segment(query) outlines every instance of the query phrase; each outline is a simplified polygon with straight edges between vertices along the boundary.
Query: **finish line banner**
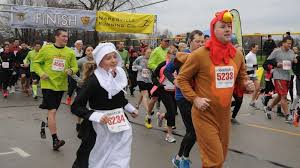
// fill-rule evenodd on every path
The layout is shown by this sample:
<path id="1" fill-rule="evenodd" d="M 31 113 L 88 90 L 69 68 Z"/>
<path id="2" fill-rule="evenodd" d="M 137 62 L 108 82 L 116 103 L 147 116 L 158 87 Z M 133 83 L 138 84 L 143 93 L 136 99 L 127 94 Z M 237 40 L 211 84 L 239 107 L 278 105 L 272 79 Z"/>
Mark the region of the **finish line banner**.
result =
<path id="1" fill-rule="evenodd" d="M 152 34 L 154 30 L 155 16 L 156 15 L 146 14 L 141 14 L 122 12 L 106 12 L 98 11 L 97 14 L 96 27 L 96 31 L 102 32 L 121 33 L 135 33 L 148 34 Z"/>
<path id="2" fill-rule="evenodd" d="M 92 11 L 72 9 L 52 8 L 41 7 L 19 6 L 12 6 L 11 9 L 13 12 L 11 17 L 10 26 L 14 28 L 42 28 L 46 29 L 57 28 L 63 28 L 80 29 L 88 31 L 93 31 L 95 27 L 96 17 L 96 13 Z"/>

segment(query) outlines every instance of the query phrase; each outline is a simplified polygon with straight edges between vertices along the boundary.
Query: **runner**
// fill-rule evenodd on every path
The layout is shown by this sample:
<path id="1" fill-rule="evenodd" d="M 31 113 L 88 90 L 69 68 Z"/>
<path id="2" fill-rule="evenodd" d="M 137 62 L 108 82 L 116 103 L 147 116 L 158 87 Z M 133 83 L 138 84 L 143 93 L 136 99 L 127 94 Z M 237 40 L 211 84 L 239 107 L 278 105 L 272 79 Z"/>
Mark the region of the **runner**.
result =
<path id="1" fill-rule="evenodd" d="M 195 129 L 197 140 L 200 150 L 203 168 L 222 168 L 226 158 L 229 142 L 230 118 L 230 110 L 231 100 L 235 82 L 251 91 L 254 89 L 254 85 L 252 81 L 247 80 L 247 76 L 245 67 L 244 58 L 241 52 L 235 49 L 231 42 L 232 30 L 232 15 L 227 11 L 218 12 L 210 25 L 211 35 L 211 39 L 207 42 L 205 46 L 198 49 L 191 54 L 183 65 L 177 78 L 178 85 L 186 99 L 193 102 L 192 115 L 193 124 Z M 191 83 L 194 79 L 194 84 L 192 87 Z"/>
<path id="2" fill-rule="evenodd" d="M 278 95 L 272 102 L 270 106 L 268 106 L 264 109 L 266 114 L 266 118 L 271 119 L 271 113 L 273 108 L 280 102 L 285 116 L 285 121 L 289 124 L 292 120 L 292 115 L 289 114 L 287 99 L 289 84 L 291 77 L 290 71 L 292 62 L 297 64 L 297 58 L 296 60 L 295 55 L 291 49 L 292 41 L 291 37 L 288 36 L 283 38 L 282 42 L 282 46 L 279 48 L 274 50 L 268 58 L 268 60 L 270 60 L 274 59 L 277 63 L 277 67 L 274 69 L 273 76 L 274 81 L 275 89 L 278 94 Z"/>
<path id="3" fill-rule="evenodd" d="M 191 112 L 192 104 L 188 101 L 186 100 L 182 94 L 180 89 L 176 86 L 176 92 L 175 96 L 176 102 L 179 108 L 183 122 L 186 128 L 186 132 L 181 144 L 179 151 L 172 160 L 173 165 L 178 168 L 181 167 L 185 168 L 189 168 L 191 162 L 189 158 L 189 155 L 192 148 L 195 143 L 196 137 L 194 128 L 192 123 Z M 164 73 L 167 79 L 168 78 L 174 85 L 174 83 L 175 77 L 174 79 L 173 73 L 179 73 L 180 68 L 187 58 L 187 55 L 182 55 L 178 53 L 175 59 L 170 62 L 166 67 Z M 204 37 L 202 32 L 198 30 L 195 30 L 190 33 L 188 40 L 190 45 L 189 49 L 182 50 L 184 51 L 182 52 L 189 53 L 190 53 L 203 46 L 204 44 Z M 179 43 L 179 49 L 181 44 L 182 43 Z"/>
<path id="4" fill-rule="evenodd" d="M 160 46 L 156 47 L 152 52 L 148 61 L 148 68 L 152 71 L 154 71 L 161 62 L 165 61 L 168 50 L 170 40 L 167 38 L 168 37 L 164 35 L 160 37 L 161 39 Z M 145 118 L 145 127 L 149 129 L 153 128 L 152 127 L 152 115 L 155 113 L 151 110 L 153 110 L 155 103 L 158 99 L 158 95 L 156 92 L 152 92 L 154 93 L 151 93 L 151 98 L 148 107 L 147 115 Z"/>
<path id="5" fill-rule="evenodd" d="M 122 66 L 124 69 L 128 69 L 129 67 L 129 56 L 128 52 L 125 48 L 124 43 L 125 42 L 121 41 L 117 43 L 118 51 L 122 58 Z"/>
<path id="6" fill-rule="evenodd" d="M 92 55 L 93 49 L 93 47 L 91 46 L 87 46 L 84 51 L 83 56 L 83 57 L 78 60 L 77 61 L 78 66 L 79 70 L 80 71 L 76 74 L 78 74 L 80 78 L 80 80 L 78 83 L 76 80 L 77 84 L 77 90 L 76 88 L 77 96 L 80 92 L 80 88 L 82 87 L 83 83 L 82 78 L 83 80 L 83 69 L 85 68 L 83 68 L 86 63 L 94 60 L 93 57 L 93 53 Z M 80 129 L 81 123 L 82 122 L 80 117 L 78 117 L 76 125 L 76 130 L 78 133 Z"/>
<path id="7" fill-rule="evenodd" d="M 137 85 L 137 70 L 134 66 L 133 68 L 133 63 L 138 57 L 138 51 L 135 49 L 134 48 L 131 52 L 129 59 L 129 66 L 127 71 L 128 71 L 129 80 L 130 84 L 129 88 L 130 90 L 130 94 L 133 98 L 134 94 L 135 88 Z"/>
<path id="8" fill-rule="evenodd" d="M 72 101 L 72 96 L 74 92 L 77 88 L 77 84 L 75 80 L 70 76 L 68 76 L 68 89 L 66 101 L 66 105 L 71 105 Z M 83 52 L 84 52 L 82 48 L 83 47 L 83 43 L 82 40 L 77 40 L 74 45 L 75 45 L 74 51 L 76 56 L 76 60 L 78 60 L 83 57 Z"/>
<path id="9" fill-rule="evenodd" d="M 296 56 L 296 58 L 298 61 L 297 63 L 293 64 L 293 71 L 296 77 L 296 89 L 297 95 L 292 104 L 292 106 L 290 112 L 293 116 L 293 125 L 296 127 L 300 126 L 299 125 L 300 107 L 299 108 L 300 92 L 300 62 L 299 47 L 293 47 L 293 50 Z M 298 104 L 298 108 L 297 106 Z"/>
<path id="10" fill-rule="evenodd" d="M 21 45 L 21 49 L 17 52 L 16 56 L 16 60 L 17 64 L 16 66 L 19 70 L 20 75 L 21 79 L 22 92 L 24 92 L 28 97 L 30 94 L 29 90 L 30 84 L 30 71 L 29 67 L 24 66 L 24 62 L 23 62 L 27 55 L 30 51 L 26 43 L 22 42 Z"/>
<path id="11" fill-rule="evenodd" d="M 34 71 L 33 65 L 32 64 L 38 53 L 42 45 L 43 44 L 39 41 L 36 41 L 34 44 L 33 50 L 29 52 L 23 62 L 24 62 L 24 67 L 30 67 L 30 71 L 32 80 L 32 85 L 33 97 L 36 101 L 38 98 L 38 93 L 37 95 L 38 85 L 40 78 Z"/>
<path id="12" fill-rule="evenodd" d="M 165 138 L 166 141 L 170 143 L 174 143 L 177 141 L 176 140 L 172 134 L 172 130 L 176 128 L 175 125 L 175 120 L 177 109 L 175 97 L 175 86 L 166 78 L 164 74 L 164 70 L 167 64 L 175 57 L 177 50 L 177 48 L 173 44 L 171 47 L 170 45 L 168 52 L 166 56 L 166 61 L 164 61 L 157 66 L 152 75 L 152 79 L 153 83 L 155 86 L 152 88 L 151 93 L 157 92 L 156 93 L 161 99 L 166 109 L 166 113 L 162 113 L 158 112 L 157 114 L 158 122 L 158 126 L 161 127 L 162 125 L 163 119 L 166 119 L 167 123 L 167 132 Z"/>
<path id="13" fill-rule="evenodd" d="M 133 67 L 137 69 L 138 70 L 137 79 L 137 83 L 139 87 L 140 92 L 143 105 L 145 110 L 148 111 L 148 107 L 149 99 L 148 101 L 149 95 L 149 93 L 153 85 L 152 86 L 151 74 L 152 74 L 150 69 L 149 71 L 147 64 L 148 64 L 148 60 L 152 51 L 151 48 L 147 48 L 145 52 L 145 55 L 143 56 L 138 57 L 133 63 Z M 137 107 L 138 110 L 139 105 L 139 101 Z"/>
<path id="14" fill-rule="evenodd" d="M 50 45 L 46 45 L 42 47 L 38 54 L 36 59 L 34 59 L 33 63 L 33 67 L 36 73 L 40 76 L 41 80 L 41 85 L 43 96 L 43 101 L 39 108 L 48 109 L 48 126 L 52 136 L 53 142 L 53 149 L 57 150 L 66 143 L 64 140 L 59 140 L 57 135 L 56 122 L 56 113 L 60 105 L 63 94 L 68 88 L 67 75 L 75 74 L 78 70 L 77 64 L 74 51 L 70 48 L 66 47 L 68 39 L 68 34 L 66 30 L 62 29 L 57 29 L 55 32 L 55 43 Z"/>
<path id="15" fill-rule="evenodd" d="M 254 82 L 255 86 L 255 90 L 252 96 L 252 97 L 251 101 L 249 105 L 254 108 L 257 109 L 259 108 L 256 105 L 256 100 L 260 93 L 260 84 L 258 79 L 257 78 L 256 72 L 258 67 L 257 61 L 256 54 L 258 51 L 258 45 L 254 43 L 252 43 L 250 48 L 251 48 L 250 52 L 246 55 L 245 59 L 247 68 L 247 73 L 252 81 Z"/>
<path id="16" fill-rule="evenodd" d="M 1 64 L 0 68 L 0 73 L 2 84 L 2 89 L 3 97 L 6 98 L 7 98 L 9 94 L 8 90 L 8 86 L 10 86 L 12 81 L 12 75 L 14 71 L 13 68 L 14 70 L 15 63 L 16 63 L 14 54 L 9 50 L 9 46 L 10 45 L 6 44 L 3 46 L 4 50 L 1 54 L 0 52 L 0 64 Z"/>
<path id="17" fill-rule="evenodd" d="M 233 95 L 234 101 L 232 101 L 231 107 L 233 107 L 232 113 L 231 117 L 232 115 L 231 122 L 233 124 L 238 125 L 240 124 L 238 120 L 237 121 L 236 117 L 240 109 L 243 102 L 244 88 L 242 87 L 237 83 L 236 83 L 234 88 Z M 234 47 L 238 50 L 242 52 L 240 53 L 244 53 L 243 48 L 238 44 L 237 43 Z"/>
<path id="18" fill-rule="evenodd" d="M 113 168 L 117 167 L 122 168 L 128 168 L 130 163 L 131 154 L 132 130 L 130 124 L 124 114 L 123 108 L 130 113 L 133 118 L 137 117 L 138 112 L 125 98 L 123 88 L 125 88 L 127 84 L 127 78 L 125 72 L 121 67 L 122 59 L 112 43 L 102 43 L 97 46 L 93 52 L 97 67 L 87 80 L 80 93 L 75 99 L 75 100 L 71 107 L 72 113 L 84 119 L 81 130 L 84 135 L 80 146 L 77 152 L 77 158 L 73 165 L 73 168 L 101 168 L 99 167 Z M 89 101 L 90 111 L 86 106 Z M 120 124 L 124 124 L 125 126 L 119 128 Z"/>

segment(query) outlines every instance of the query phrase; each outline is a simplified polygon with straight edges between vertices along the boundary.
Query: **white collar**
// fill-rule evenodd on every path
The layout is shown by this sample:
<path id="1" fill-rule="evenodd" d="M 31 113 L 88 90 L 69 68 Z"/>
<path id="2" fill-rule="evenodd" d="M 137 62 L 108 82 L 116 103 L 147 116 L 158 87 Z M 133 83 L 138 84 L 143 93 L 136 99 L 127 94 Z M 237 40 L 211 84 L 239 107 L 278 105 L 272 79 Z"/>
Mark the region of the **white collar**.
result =
<path id="1" fill-rule="evenodd" d="M 124 90 L 128 83 L 127 81 L 127 77 L 125 72 L 121 67 L 117 67 L 116 70 L 116 75 L 117 76 L 113 77 L 112 73 L 111 73 L 107 71 L 102 68 L 98 67 L 94 72 L 95 76 L 96 76 L 98 81 L 99 81 L 101 87 L 105 89 L 108 93 L 108 98 L 110 99 L 121 91 L 123 91 L 126 95 L 126 93 Z"/>

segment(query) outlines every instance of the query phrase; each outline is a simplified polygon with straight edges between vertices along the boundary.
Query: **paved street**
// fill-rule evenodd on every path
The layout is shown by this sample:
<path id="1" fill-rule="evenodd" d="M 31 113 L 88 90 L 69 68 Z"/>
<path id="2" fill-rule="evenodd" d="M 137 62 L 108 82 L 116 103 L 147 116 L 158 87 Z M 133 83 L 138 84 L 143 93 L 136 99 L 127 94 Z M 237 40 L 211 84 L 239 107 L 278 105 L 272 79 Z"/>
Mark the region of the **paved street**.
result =
<path id="1" fill-rule="evenodd" d="M 42 100 L 35 101 L 30 97 L 26 97 L 22 93 L 18 92 L 6 99 L 0 98 L 0 158 L 1 168 L 70 168 L 75 158 L 75 153 L 81 141 L 76 136 L 75 124 L 76 118 L 71 114 L 68 106 L 62 104 L 58 112 L 58 136 L 66 140 L 66 145 L 61 148 L 60 152 L 53 152 L 51 144 L 51 136 L 47 129 L 47 140 L 42 140 L 39 135 L 41 119 L 46 119 L 46 111 L 39 109 L 38 106 Z M 232 126 L 230 150 L 224 168 L 275 168 L 286 167 L 300 168 L 300 128 L 296 128 L 285 123 L 283 118 L 278 117 L 274 114 L 273 120 L 266 120 L 263 111 L 255 110 L 248 107 L 249 98 L 246 96 L 243 106 L 237 118 L 242 124 Z M 141 108 L 139 118 L 132 120 L 134 139 L 132 146 L 132 168 L 172 168 L 170 160 L 178 151 L 184 130 L 180 116 L 177 117 L 177 128 L 175 131 L 177 142 L 174 144 L 170 144 L 164 141 L 164 134 L 163 129 L 156 127 L 150 130 L 146 129 L 143 125 L 144 110 Z M 201 166 L 197 145 L 195 145 L 191 153 L 192 167 L 197 168 Z M 128 97 L 133 104 L 135 104 L 135 98 Z M 260 101 L 258 106 L 262 107 Z"/>

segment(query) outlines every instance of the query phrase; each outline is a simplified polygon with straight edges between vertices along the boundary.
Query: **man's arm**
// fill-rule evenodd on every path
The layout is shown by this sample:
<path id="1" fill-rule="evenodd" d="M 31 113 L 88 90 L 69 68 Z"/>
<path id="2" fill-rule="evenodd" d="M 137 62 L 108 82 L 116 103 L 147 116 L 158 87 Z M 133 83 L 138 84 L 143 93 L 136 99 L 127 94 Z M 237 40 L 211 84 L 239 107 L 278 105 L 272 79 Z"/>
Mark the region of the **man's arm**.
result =
<path id="1" fill-rule="evenodd" d="M 200 62 L 201 62 L 198 58 L 200 57 L 194 53 L 192 53 L 187 59 L 187 60 L 183 65 L 181 68 L 180 72 L 176 79 L 177 81 L 178 86 L 182 92 L 185 98 L 191 102 L 193 102 L 196 97 L 199 97 L 193 89 L 191 84 L 194 78 L 198 72 L 200 67 Z"/>
<path id="2" fill-rule="evenodd" d="M 34 60 L 32 61 L 32 65 L 34 70 L 40 77 L 44 75 L 45 74 L 46 74 L 41 67 L 41 64 L 44 64 L 45 54 L 47 52 L 45 48 L 42 48 L 36 56 Z"/>

